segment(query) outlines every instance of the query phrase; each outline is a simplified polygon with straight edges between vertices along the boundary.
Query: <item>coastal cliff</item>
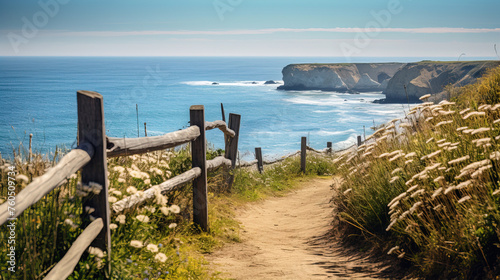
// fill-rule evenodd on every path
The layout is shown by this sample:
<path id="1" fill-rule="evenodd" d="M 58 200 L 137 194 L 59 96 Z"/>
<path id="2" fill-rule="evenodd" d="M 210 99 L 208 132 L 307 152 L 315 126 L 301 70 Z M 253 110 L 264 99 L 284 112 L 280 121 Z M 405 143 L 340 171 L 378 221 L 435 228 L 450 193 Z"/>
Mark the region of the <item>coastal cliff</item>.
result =
<path id="1" fill-rule="evenodd" d="M 290 90 L 318 90 L 331 91 L 352 92 L 383 91 L 389 79 L 405 64 L 401 63 L 345 63 L 341 64 L 293 64 L 286 66 L 282 71 L 284 84 L 277 89 Z"/>
<path id="2" fill-rule="evenodd" d="M 499 61 L 481 61 L 459 62 L 443 62 L 424 61 L 415 63 L 408 63 L 402 68 L 390 79 L 386 88 L 383 92 L 386 96 L 385 102 L 418 102 L 420 97 L 427 94 L 433 95 L 436 100 L 444 98 L 445 92 L 445 87 L 449 85 L 456 86 L 462 86 L 473 83 L 485 73 L 487 69 L 498 67 L 500 63 Z"/>
<path id="3" fill-rule="evenodd" d="M 457 86 L 462 86 L 473 83 L 489 69 L 500 66 L 500 61 L 480 61 L 446 62 L 424 61 L 413 63 L 352 63 L 330 64 L 290 64 L 282 69 L 284 85 L 277 88 L 284 90 L 318 90 L 356 93 L 357 92 L 382 91 L 387 97 L 379 102 L 396 103 L 419 102 L 419 97 L 430 93 L 435 102 L 446 97 L 445 89 L 448 85 Z"/>

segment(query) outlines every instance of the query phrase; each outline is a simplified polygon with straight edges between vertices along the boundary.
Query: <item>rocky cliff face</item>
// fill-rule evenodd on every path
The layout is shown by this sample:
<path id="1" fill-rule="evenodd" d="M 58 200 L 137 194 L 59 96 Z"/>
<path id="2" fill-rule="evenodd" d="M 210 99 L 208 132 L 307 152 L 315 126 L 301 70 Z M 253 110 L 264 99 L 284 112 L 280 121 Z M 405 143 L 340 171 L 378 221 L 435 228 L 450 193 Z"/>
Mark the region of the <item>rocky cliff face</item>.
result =
<path id="1" fill-rule="evenodd" d="M 463 86 L 475 82 L 478 78 L 482 76 L 487 69 L 498 67 L 500 63 L 499 61 L 484 61 L 462 62 L 440 62 L 425 61 L 416 63 L 408 63 L 402 68 L 390 79 L 386 88 L 383 92 L 386 96 L 386 102 L 402 102 L 406 103 L 408 101 L 413 102 L 418 101 L 418 98 L 426 94 L 431 94 L 437 96 L 443 94 L 445 87 L 449 85 L 456 86 Z M 405 85 L 408 96 L 408 98 L 405 92 Z"/>
<path id="2" fill-rule="evenodd" d="M 353 63 L 351 64 L 292 64 L 285 67 L 282 72 L 283 76 L 284 85 L 279 87 L 279 89 L 290 90 L 316 90 L 357 92 L 376 91 L 383 91 L 389 79 L 405 64 L 401 63 Z"/>

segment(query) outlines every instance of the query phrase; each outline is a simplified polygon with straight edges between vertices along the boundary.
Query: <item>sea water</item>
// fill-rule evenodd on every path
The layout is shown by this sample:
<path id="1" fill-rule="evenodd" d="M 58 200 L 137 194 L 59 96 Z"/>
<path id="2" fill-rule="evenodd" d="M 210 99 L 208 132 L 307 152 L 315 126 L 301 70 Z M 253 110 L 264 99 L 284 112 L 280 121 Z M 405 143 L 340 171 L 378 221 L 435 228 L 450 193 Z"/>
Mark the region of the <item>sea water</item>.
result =
<path id="1" fill-rule="evenodd" d="M 206 121 L 222 120 L 221 102 L 224 106 L 226 121 L 229 113 L 241 114 L 239 146 L 241 158 L 252 160 L 254 147 L 261 147 L 265 158 L 280 156 L 300 150 L 300 137 L 308 136 L 308 145 L 316 149 L 324 149 L 327 142 L 334 142 L 333 149 L 340 149 L 354 144 L 358 135 L 369 136 L 372 132 L 371 127 L 402 116 L 408 109 L 408 104 L 377 104 L 371 102 L 385 97 L 379 92 L 356 94 L 314 91 L 284 91 L 276 89 L 278 85 L 266 85 L 264 81 L 273 80 L 282 83 L 281 68 L 292 63 L 322 63 L 345 62 L 343 58 L 253 57 L 23 57 L 0 57 L 0 151 L 4 157 L 12 156 L 12 148 L 28 147 L 29 134 L 33 134 L 33 150 L 45 153 L 54 152 L 56 145 L 71 148 L 76 147 L 77 123 L 76 90 L 95 91 L 103 95 L 106 134 L 115 137 L 144 137 L 144 123 L 146 123 L 148 136 L 159 135 L 189 127 L 189 106 L 194 105 L 205 105 Z M 207 139 L 214 148 L 223 148 L 223 134 L 217 130 L 207 131 Z M 355 62 L 415 61 L 407 58 L 365 58 Z"/>

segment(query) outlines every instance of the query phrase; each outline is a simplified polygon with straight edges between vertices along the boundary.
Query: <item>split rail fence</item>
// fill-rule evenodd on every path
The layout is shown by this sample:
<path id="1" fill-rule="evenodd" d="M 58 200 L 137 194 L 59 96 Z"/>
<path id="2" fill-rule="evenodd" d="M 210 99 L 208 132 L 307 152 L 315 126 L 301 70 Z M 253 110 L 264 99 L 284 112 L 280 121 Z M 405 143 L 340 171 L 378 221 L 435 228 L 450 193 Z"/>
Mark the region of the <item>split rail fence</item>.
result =
<path id="1" fill-rule="evenodd" d="M 84 201 L 83 209 L 88 206 L 96 210 L 91 214 L 97 218 L 89 224 L 85 228 L 62 259 L 56 264 L 45 278 L 58 280 L 67 278 L 73 271 L 86 249 L 90 246 L 99 248 L 107 253 L 109 263 L 111 253 L 110 220 L 110 209 L 108 199 L 107 157 L 126 156 L 171 148 L 191 142 L 192 162 L 192 169 L 166 181 L 145 191 L 143 196 L 134 195 L 112 204 L 112 210 L 117 213 L 141 203 L 155 196 L 155 189 L 160 189 L 162 193 L 168 192 L 193 180 L 193 221 L 204 231 L 209 231 L 207 189 L 207 172 L 225 165 L 235 169 L 238 147 L 238 139 L 240 124 L 240 114 L 229 114 L 229 124 L 224 121 L 205 122 L 204 105 L 195 105 L 190 107 L 190 127 L 185 129 L 158 136 L 135 138 L 119 138 L 107 137 L 105 133 L 103 99 L 102 95 L 89 91 L 77 91 L 78 119 L 78 147 L 72 150 L 61 159 L 58 164 L 51 168 L 43 175 L 35 179 L 15 196 L 15 211 L 9 206 L 9 200 L 0 206 L 0 225 L 17 217 L 51 191 L 64 184 L 71 175 L 81 169 L 81 185 L 87 185 L 91 182 L 101 185 L 102 189 L 100 193 Z M 205 130 L 219 129 L 225 134 L 225 156 L 220 156 L 210 160 L 206 161 L 206 145 Z M 229 177 L 228 184 L 232 183 L 233 178 Z"/>

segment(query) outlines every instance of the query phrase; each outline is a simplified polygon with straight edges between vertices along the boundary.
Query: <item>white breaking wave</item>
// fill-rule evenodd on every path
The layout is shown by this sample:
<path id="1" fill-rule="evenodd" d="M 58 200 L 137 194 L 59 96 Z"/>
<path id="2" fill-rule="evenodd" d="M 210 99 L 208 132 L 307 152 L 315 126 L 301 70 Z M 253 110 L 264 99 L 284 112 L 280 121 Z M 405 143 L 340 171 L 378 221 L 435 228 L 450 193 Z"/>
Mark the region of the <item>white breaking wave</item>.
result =
<path id="1" fill-rule="evenodd" d="M 193 86 L 274 86 L 283 84 L 283 81 L 274 81 L 278 84 L 265 84 L 266 81 L 241 81 L 229 82 L 207 81 L 189 81 L 180 83 Z"/>

